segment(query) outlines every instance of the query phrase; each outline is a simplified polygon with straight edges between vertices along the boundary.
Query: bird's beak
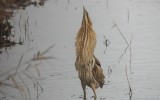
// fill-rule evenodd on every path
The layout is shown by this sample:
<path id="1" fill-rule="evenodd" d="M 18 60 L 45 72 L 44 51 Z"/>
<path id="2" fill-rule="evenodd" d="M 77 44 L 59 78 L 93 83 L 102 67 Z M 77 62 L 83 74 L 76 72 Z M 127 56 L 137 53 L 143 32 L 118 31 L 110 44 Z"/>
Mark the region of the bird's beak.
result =
<path id="1" fill-rule="evenodd" d="M 83 7 L 83 14 L 84 16 L 87 12 L 85 9 L 84 5 Z"/>
<path id="2" fill-rule="evenodd" d="M 83 22 L 86 24 L 92 24 L 92 23 L 88 14 L 88 13 L 84 7 L 83 8 Z"/>

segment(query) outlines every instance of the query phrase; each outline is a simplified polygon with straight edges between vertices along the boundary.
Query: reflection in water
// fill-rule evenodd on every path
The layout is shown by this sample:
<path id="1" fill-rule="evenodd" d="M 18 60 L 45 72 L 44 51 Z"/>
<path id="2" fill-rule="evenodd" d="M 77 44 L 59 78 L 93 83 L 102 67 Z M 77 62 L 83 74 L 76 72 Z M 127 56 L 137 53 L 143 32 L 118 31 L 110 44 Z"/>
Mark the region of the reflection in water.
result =
<path id="1" fill-rule="evenodd" d="M 15 36 L 11 34 L 11 31 L 13 27 L 9 21 L 9 20 L 13 13 L 9 11 L 5 11 L 5 10 L 1 8 L 0 11 L 0 15 L 1 13 L 0 18 L 0 48 L 5 47 L 12 46 L 10 45 L 15 45 L 16 43 L 12 41 L 12 43 L 10 40 L 12 35 L 12 37 Z"/>
<path id="2" fill-rule="evenodd" d="M 31 5 L 38 6 L 38 5 L 43 6 L 45 1 L 47 0 L 32 1 L 30 0 L 0 0 L 0 48 L 13 46 L 17 44 L 22 45 L 24 44 L 24 41 L 22 41 L 21 37 L 18 42 L 13 41 L 12 37 L 13 38 L 15 37 L 12 32 L 12 30 L 14 26 L 11 24 L 10 19 L 13 15 L 14 14 L 14 10 L 20 9 L 24 9 L 29 6 Z M 26 27 L 25 30 L 26 32 Z"/>
<path id="3" fill-rule="evenodd" d="M 107 36 L 104 36 L 105 42 L 104 40 L 104 44 L 106 47 L 104 53 L 105 54 L 108 46 L 110 45 L 110 41 L 105 37 Z"/>

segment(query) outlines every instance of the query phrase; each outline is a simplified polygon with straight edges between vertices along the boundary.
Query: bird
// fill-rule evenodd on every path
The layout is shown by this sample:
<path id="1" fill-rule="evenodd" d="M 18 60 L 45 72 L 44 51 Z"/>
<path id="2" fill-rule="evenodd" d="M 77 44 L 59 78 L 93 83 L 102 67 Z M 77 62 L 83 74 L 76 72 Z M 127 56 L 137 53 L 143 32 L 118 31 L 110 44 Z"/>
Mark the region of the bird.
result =
<path id="1" fill-rule="evenodd" d="M 105 77 L 103 73 L 103 70 L 101 66 L 100 62 L 96 57 L 94 54 L 94 50 L 96 45 L 96 35 L 95 31 L 94 31 L 92 26 L 92 22 L 86 9 L 83 6 L 83 16 L 81 25 L 76 37 L 75 41 L 76 55 L 75 67 L 78 73 L 79 78 L 81 82 L 81 84 L 84 94 L 84 100 L 86 100 L 86 86 L 90 87 L 92 90 L 94 94 L 94 98 L 96 99 L 97 97 L 96 93 L 96 89 L 100 87 L 101 88 L 102 88 L 105 82 Z"/>

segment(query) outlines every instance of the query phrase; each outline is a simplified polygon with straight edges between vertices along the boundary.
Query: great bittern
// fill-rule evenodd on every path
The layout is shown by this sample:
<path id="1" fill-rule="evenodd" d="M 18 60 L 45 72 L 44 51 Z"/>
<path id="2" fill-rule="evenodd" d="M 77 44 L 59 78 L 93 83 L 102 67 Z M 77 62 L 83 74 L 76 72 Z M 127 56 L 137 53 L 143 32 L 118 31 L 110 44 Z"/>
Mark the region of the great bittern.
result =
<path id="1" fill-rule="evenodd" d="M 76 69 L 78 72 L 78 73 L 81 83 L 84 93 L 84 99 L 86 99 L 86 85 L 92 88 L 92 89 L 94 93 L 94 97 L 96 98 L 96 89 L 99 87 L 103 87 L 105 81 L 104 80 L 105 77 L 99 61 L 94 55 L 94 50 L 96 43 L 96 34 L 93 29 L 92 26 L 92 22 L 89 16 L 87 11 L 83 7 L 83 18 L 81 26 L 79 32 L 78 31 L 75 44 L 76 50 L 76 61 L 75 63 Z"/>

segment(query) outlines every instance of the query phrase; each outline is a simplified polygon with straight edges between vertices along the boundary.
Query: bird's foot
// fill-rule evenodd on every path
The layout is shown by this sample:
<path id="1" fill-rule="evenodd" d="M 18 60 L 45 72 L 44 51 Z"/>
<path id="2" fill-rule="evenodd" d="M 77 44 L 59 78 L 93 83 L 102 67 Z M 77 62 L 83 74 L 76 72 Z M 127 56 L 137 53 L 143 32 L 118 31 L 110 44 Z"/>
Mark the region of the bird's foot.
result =
<path id="1" fill-rule="evenodd" d="M 94 100 L 98 99 L 97 98 L 97 96 L 93 96 L 90 98 L 94 98 Z"/>

